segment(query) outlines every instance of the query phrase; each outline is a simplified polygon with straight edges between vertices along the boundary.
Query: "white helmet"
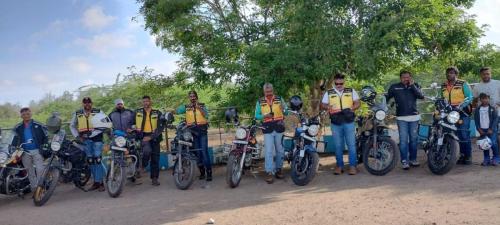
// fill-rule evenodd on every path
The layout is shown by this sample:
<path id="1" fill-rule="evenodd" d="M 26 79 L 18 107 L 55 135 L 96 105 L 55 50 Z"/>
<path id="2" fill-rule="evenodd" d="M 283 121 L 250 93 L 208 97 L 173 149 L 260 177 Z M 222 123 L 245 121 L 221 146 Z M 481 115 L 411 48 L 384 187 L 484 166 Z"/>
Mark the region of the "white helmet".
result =
<path id="1" fill-rule="evenodd" d="M 491 149 L 492 145 L 491 139 L 485 136 L 485 137 L 482 138 L 477 140 L 477 144 L 479 148 L 480 149 L 484 151 L 487 151 Z"/>
<path id="2" fill-rule="evenodd" d="M 103 113 L 98 113 L 92 117 L 91 122 L 94 129 L 89 137 L 91 138 L 96 136 L 102 133 L 104 130 L 112 128 L 112 123 L 110 119 Z"/>

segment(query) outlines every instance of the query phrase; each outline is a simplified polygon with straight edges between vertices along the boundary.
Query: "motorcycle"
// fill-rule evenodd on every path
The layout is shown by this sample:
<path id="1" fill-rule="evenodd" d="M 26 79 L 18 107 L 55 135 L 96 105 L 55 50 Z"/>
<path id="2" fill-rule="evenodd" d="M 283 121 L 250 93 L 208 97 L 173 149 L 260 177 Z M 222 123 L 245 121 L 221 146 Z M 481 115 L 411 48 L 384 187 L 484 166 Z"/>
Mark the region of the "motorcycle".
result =
<path id="1" fill-rule="evenodd" d="M 245 170 L 251 169 L 255 168 L 255 164 L 260 158 L 261 153 L 261 149 L 257 146 L 257 142 L 256 135 L 258 129 L 266 129 L 257 125 L 255 120 L 253 120 L 251 125 L 247 126 L 239 125 L 239 123 L 236 123 L 237 128 L 235 134 L 235 138 L 232 143 L 231 148 L 228 159 L 226 169 L 226 181 L 228 185 L 232 188 L 236 188 L 239 184 L 243 175 Z"/>
<path id="2" fill-rule="evenodd" d="M 84 145 L 80 141 L 72 140 L 68 140 L 65 130 L 59 130 L 53 137 L 50 143 L 50 155 L 47 161 L 48 162 L 41 175 L 34 193 L 33 201 L 35 206 L 43 206 L 51 197 L 59 180 L 66 182 L 73 182 L 76 187 L 84 191 L 87 191 L 83 188 L 89 181 L 91 176 L 90 167 L 88 164 L 86 155 L 84 151 Z"/>
<path id="3" fill-rule="evenodd" d="M 434 102 L 435 110 L 433 117 L 433 122 L 430 128 L 430 132 L 423 142 L 422 146 L 428 157 L 428 166 L 431 172 L 438 175 L 443 175 L 449 172 L 455 165 L 458 159 L 459 151 L 459 140 L 456 134 L 457 130 L 458 130 L 456 124 L 461 124 L 460 116 L 460 112 L 457 108 L 453 108 L 447 100 L 441 97 L 426 97 L 426 98 Z M 437 88 L 437 84 L 434 83 L 430 88 Z"/>
<path id="4" fill-rule="evenodd" d="M 113 140 L 110 148 L 111 152 L 111 156 L 104 158 L 102 162 L 106 169 L 106 188 L 108 193 L 111 197 L 115 198 L 119 196 L 123 190 L 124 185 L 127 178 L 132 179 L 130 180 L 135 181 L 135 177 L 137 172 L 137 168 L 138 158 L 135 154 L 136 154 L 136 143 L 134 137 L 127 137 L 126 133 L 120 130 L 114 130 L 113 133 Z M 103 163 L 107 162 L 107 166 Z"/>
<path id="5" fill-rule="evenodd" d="M 385 175 L 394 169 L 399 159 L 399 148 L 389 135 L 389 128 L 384 124 L 387 117 L 388 108 L 386 102 L 385 97 L 378 95 L 372 87 L 368 86 L 361 89 L 361 100 L 367 104 L 369 108 L 368 114 L 362 116 L 358 116 L 356 120 L 358 127 L 356 133 L 356 145 L 358 162 L 363 164 L 365 168 L 370 174 L 380 176 Z"/>
<path id="6" fill-rule="evenodd" d="M 22 148 L 25 145 L 30 143 L 22 143 L 19 147 L 15 147 L 10 144 L 5 143 L 1 143 L 0 146 L 0 194 L 9 195 L 16 195 L 22 197 L 27 193 L 31 192 L 30 182 L 29 182 L 27 170 L 22 166 L 21 159 L 22 155 L 25 153 Z"/>
<path id="7" fill-rule="evenodd" d="M 185 190 L 189 188 L 194 181 L 195 171 L 197 164 L 197 157 L 195 152 L 200 150 L 198 149 L 194 149 L 194 140 L 193 136 L 192 131 L 184 120 L 175 127 L 170 125 L 169 128 L 175 128 L 176 132 L 176 136 L 171 143 L 172 149 L 172 153 L 175 157 L 174 161 L 173 174 L 175 184 L 178 189 Z"/>
<path id="8" fill-rule="evenodd" d="M 320 117 L 325 112 L 320 112 L 318 115 L 308 118 L 307 115 L 299 111 L 288 111 L 298 116 L 300 121 L 299 125 L 295 129 L 294 136 L 290 138 L 293 140 L 292 149 L 284 156 L 291 165 L 291 176 L 292 180 L 296 185 L 305 186 L 314 179 L 318 168 L 319 160 L 319 156 L 316 149 L 319 141 L 316 138 L 321 128 Z"/>

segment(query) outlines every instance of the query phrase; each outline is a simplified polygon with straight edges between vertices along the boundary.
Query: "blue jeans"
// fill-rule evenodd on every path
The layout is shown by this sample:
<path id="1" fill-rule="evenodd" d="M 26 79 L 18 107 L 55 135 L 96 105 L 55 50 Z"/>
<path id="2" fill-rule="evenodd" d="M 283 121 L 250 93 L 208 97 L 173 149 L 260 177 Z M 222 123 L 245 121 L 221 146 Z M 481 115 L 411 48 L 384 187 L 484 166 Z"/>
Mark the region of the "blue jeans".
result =
<path id="1" fill-rule="evenodd" d="M 417 151 L 418 129 L 418 121 L 410 122 L 405 121 L 397 120 L 398 129 L 399 133 L 399 144 L 401 159 L 401 161 L 415 161 L 417 158 Z M 409 152 L 409 157 L 408 155 Z"/>
<path id="2" fill-rule="evenodd" d="M 469 116 L 461 115 L 461 119 L 463 123 L 458 125 L 457 128 L 458 129 L 457 134 L 459 140 L 460 150 L 461 155 L 468 159 L 470 159 L 472 150 L 470 132 L 470 118 Z"/>
<path id="3" fill-rule="evenodd" d="M 499 157 L 499 152 L 497 140 L 498 130 L 494 128 L 493 131 L 494 132 L 490 135 L 487 135 L 490 139 L 492 143 L 492 145 L 491 149 L 493 153 L 493 157 L 492 159 L 496 160 L 498 162 L 500 158 Z M 483 151 L 484 159 L 485 162 L 489 162 L 490 160 L 490 152 L 488 151 Z M 487 133 L 488 131 L 488 129 L 480 129 L 484 132 Z"/>
<path id="4" fill-rule="evenodd" d="M 194 136 L 194 147 L 195 149 L 199 149 L 199 151 L 197 151 L 198 163 L 199 166 L 204 166 L 206 170 L 211 170 L 212 166 L 208 151 L 208 137 L 207 133 L 201 133 L 198 135 Z"/>
<path id="5" fill-rule="evenodd" d="M 343 156 L 343 151 L 346 143 L 347 144 L 349 155 L 349 162 L 350 166 L 357 166 L 357 155 L 356 148 L 355 131 L 355 127 L 354 123 L 348 123 L 340 125 L 332 124 L 331 127 L 334 145 L 335 147 L 335 153 L 338 167 L 342 168 L 344 167 Z"/>
<path id="6" fill-rule="evenodd" d="M 284 155 L 284 149 L 281 142 L 284 133 L 277 133 L 275 130 L 271 133 L 264 134 L 265 161 L 265 169 L 266 173 L 275 173 L 277 169 L 281 169 L 283 165 Z"/>
<path id="7" fill-rule="evenodd" d="M 101 163 L 102 150 L 103 146 L 103 142 L 96 142 L 89 140 L 87 140 L 83 143 L 85 143 L 85 152 L 88 159 L 92 159 L 92 164 L 90 165 L 91 173 L 94 178 L 94 182 L 101 182 L 102 184 L 104 174 L 104 170 Z"/>

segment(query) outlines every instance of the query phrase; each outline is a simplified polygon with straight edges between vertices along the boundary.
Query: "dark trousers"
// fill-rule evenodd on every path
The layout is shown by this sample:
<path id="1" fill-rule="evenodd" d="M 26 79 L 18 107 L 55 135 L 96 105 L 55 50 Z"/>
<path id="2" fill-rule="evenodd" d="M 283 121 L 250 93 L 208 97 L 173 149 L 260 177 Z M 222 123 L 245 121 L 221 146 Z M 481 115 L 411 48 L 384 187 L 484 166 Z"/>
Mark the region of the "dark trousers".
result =
<path id="1" fill-rule="evenodd" d="M 159 170 L 160 149 L 160 143 L 154 140 L 150 140 L 152 141 L 142 141 L 142 145 L 141 143 L 143 154 L 142 164 L 145 168 L 149 163 L 150 167 L 150 175 L 151 179 L 154 179 L 159 177 L 159 173 L 160 169 Z"/>
<path id="2" fill-rule="evenodd" d="M 212 166 L 208 151 L 208 134 L 203 132 L 196 135 L 193 135 L 194 139 L 194 147 L 195 149 L 199 149 L 196 154 L 198 159 L 198 166 L 204 166 L 206 170 L 211 170 Z"/>
<path id="3" fill-rule="evenodd" d="M 465 157 L 466 158 L 470 158 L 472 150 L 470 132 L 470 118 L 469 116 L 461 115 L 461 119 L 463 120 L 463 123 L 457 126 L 458 130 L 457 135 L 459 139 L 460 151 L 461 155 Z"/>

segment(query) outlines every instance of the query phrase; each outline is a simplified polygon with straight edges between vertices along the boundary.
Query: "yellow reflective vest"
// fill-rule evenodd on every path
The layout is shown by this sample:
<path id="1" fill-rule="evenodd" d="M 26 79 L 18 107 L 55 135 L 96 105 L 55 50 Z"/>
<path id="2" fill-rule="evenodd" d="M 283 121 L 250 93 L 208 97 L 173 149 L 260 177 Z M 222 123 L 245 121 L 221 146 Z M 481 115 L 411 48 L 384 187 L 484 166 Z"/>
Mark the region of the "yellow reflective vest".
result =
<path id="1" fill-rule="evenodd" d="M 186 122 L 188 126 L 195 125 L 204 125 L 208 124 L 208 121 L 206 117 L 203 112 L 192 105 L 185 105 L 186 111 Z M 205 109 L 205 104 L 203 103 L 198 103 L 198 104 L 201 108 Z"/>
<path id="2" fill-rule="evenodd" d="M 265 97 L 261 97 L 260 102 L 261 112 L 263 116 L 272 112 L 274 114 L 272 118 L 264 118 L 263 123 L 275 121 L 280 121 L 284 119 L 284 113 L 282 107 L 282 101 L 280 97 L 278 96 L 273 96 L 272 100 L 270 101 Z"/>
<path id="3" fill-rule="evenodd" d="M 91 122 L 93 116 L 100 112 L 100 110 L 95 108 L 92 108 L 90 113 L 87 116 L 85 113 L 84 109 L 81 109 L 77 111 L 76 112 L 77 126 L 78 132 L 82 133 L 83 132 L 90 132 L 93 130 L 93 126 Z"/>
<path id="4" fill-rule="evenodd" d="M 141 108 L 136 110 L 135 122 L 136 130 L 142 132 L 144 129 L 146 114 L 144 108 Z M 156 128 L 157 130 L 158 122 L 159 120 L 161 115 L 160 111 L 153 109 L 152 109 L 150 113 L 150 123 L 152 127 L 152 132 L 155 132 Z"/>
<path id="5" fill-rule="evenodd" d="M 442 90 L 442 94 L 445 99 L 449 101 L 452 106 L 457 106 L 464 102 L 466 97 L 465 96 L 463 88 L 465 81 L 463 80 L 456 80 L 456 81 L 453 86 L 448 86 L 448 83 L 446 82 L 441 85 Z"/>
<path id="6" fill-rule="evenodd" d="M 339 112 L 343 110 L 344 109 L 352 109 L 354 101 L 353 98 L 353 89 L 351 88 L 345 88 L 340 96 L 335 89 L 332 89 L 328 90 L 329 105 L 331 108 L 329 112 L 330 114 L 334 114 Z"/>

